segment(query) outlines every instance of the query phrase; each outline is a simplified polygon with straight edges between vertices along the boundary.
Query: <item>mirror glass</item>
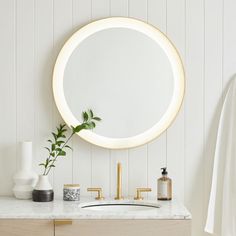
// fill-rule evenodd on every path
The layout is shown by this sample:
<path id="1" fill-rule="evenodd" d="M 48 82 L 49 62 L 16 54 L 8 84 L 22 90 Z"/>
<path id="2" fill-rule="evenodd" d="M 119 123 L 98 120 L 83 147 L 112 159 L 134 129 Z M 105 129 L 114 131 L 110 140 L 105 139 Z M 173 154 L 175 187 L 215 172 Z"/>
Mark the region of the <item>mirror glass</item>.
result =
<path id="1" fill-rule="evenodd" d="M 135 30 L 123 28 L 105 29 L 90 36 L 76 47 L 67 63 L 64 75 L 64 92 L 67 103 L 74 116 L 80 119 L 82 111 L 90 108 L 104 120 L 95 128 L 94 132 L 101 135 L 113 138 L 121 138 L 130 137 L 142 133 L 156 124 L 157 121 L 162 117 L 170 103 L 173 93 L 174 81 L 173 74 L 170 63 L 167 56 L 157 43 L 145 35 Z"/>
<path id="2" fill-rule="evenodd" d="M 81 112 L 90 108 L 97 115 L 103 119 L 93 131 L 83 131 L 78 134 L 86 140 L 92 143 L 103 147 L 116 149 L 140 146 L 154 139 L 167 129 L 176 116 L 182 103 L 184 92 L 184 72 L 180 57 L 175 48 L 165 35 L 155 28 L 143 22 L 134 19 L 118 17 L 112 17 L 93 22 L 78 30 L 66 43 L 59 54 L 55 66 L 53 76 L 53 89 L 55 101 L 59 111 L 68 126 L 77 125 L 81 122 Z"/>

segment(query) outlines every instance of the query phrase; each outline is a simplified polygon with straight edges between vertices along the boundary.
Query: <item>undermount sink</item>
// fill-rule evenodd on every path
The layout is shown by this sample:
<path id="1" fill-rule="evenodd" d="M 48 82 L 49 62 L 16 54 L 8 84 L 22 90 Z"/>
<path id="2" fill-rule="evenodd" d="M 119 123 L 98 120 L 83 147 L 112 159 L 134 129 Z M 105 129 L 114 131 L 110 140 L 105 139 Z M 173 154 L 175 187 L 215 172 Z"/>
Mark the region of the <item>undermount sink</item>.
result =
<path id="1" fill-rule="evenodd" d="M 132 212 L 152 210 L 159 208 L 160 208 L 160 205 L 154 203 L 150 203 L 137 201 L 108 201 L 106 202 L 95 202 L 84 204 L 80 206 L 82 209 L 96 211 L 115 212 Z"/>

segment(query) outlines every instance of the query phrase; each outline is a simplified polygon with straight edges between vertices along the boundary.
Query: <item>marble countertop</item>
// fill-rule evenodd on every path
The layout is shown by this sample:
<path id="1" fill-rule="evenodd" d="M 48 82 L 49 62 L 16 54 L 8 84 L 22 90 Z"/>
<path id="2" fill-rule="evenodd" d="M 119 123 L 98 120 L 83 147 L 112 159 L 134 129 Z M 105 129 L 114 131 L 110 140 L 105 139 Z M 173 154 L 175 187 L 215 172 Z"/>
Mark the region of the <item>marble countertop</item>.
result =
<path id="1" fill-rule="evenodd" d="M 0 218 L 3 219 L 191 219 L 191 215 L 187 209 L 179 202 L 177 200 L 167 201 L 146 200 L 138 202 L 143 202 L 153 204 L 158 204 L 161 208 L 155 208 L 143 211 L 108 212 L 85 209 L 81 208 L 84 204 L 89 203 L 95 203 L 94 199 L 90 198 L 81 198 L 81 202 L 67 202 L 59 199 L 52 202 L 44 203 L 40 203 L 34 202 L 30 200 L 18 200 L 12 197 L 0 197 Z M 109 199 L 100 202 L 109 202 Z M 96 203 L 100 203 L 97 200 Z"/>

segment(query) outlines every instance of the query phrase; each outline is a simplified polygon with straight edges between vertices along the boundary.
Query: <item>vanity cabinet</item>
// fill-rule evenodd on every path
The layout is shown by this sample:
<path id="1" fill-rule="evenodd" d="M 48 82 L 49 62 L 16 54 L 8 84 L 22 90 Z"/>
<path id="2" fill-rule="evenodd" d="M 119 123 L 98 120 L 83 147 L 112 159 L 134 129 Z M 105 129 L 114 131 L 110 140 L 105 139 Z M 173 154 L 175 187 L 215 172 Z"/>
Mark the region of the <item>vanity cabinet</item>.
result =
<path id="1" fill-rule="evenodd" d="M 55 224 L 55 236 L 92 236 L 96 235 L 109 236 L 153 236 L 157 235 L 174 236 L 191 236 L 191 220 L 73 220 L 72 222 L 68 221 L 61 224 L 59 222 Z"/>
<path id="2" fill-rule="evenodd" d="M 105 211 L 87 210 L 81 207 L 93 203 L 89 198 L 81 199 L 81 203 L 73 202 L 67 202 L 60 200 L 56 200 L 46 203 L 37 203 L 30 201 L 20 201 L 10 197 L 0 197 L 0 236 L 97 236 L 163 236 L 191 236 L 191 215 L 188 211 L 182 204 L 175 200 L 158 203 L 155 201 L 147 201 L 146 204 L 161 204 L 161 207 L 153 210 L 142 211 L 118 212 L 110 212 L 109 214 Z"/>
<path id="3" fill-rule="evenodd" d="M 25 220 L 11 219 L 2 219 L 0 222 L 0 235 L 3 236 L 71 236 L 92 236 L 96 235 L 109 236 L 153 236 L 157 235 L 174 236 L 191 236 L 191 220 L 42 220 L 38 219 L 32 220 L 23 219 Z"/>
<path id="4" fill-rule="evenodd" d="M 33 220 L 21 219 L 23 220 L 15 219 L 1 219 L 0 222 L 0 235 L 3 236 L 54 236 L 54 224 L 53 220 L 38 220 L 40 219 Z"/>

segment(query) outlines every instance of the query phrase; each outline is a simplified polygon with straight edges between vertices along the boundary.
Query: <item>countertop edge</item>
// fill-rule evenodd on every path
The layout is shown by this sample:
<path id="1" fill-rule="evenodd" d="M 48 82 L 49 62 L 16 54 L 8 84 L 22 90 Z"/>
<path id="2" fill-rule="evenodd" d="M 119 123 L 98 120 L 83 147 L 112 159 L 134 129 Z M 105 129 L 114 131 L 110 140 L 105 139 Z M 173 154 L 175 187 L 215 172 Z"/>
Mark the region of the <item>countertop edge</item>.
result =
<path id="1" fill-rule="evenodd" d="M 60 199 L 55 199 L 53 202 L 41 203 L 32 202 L 32 200 L 18 200 L 12 197 L 0 197 L 0 219 L 28 219 L 36 220 L 34 219 L 43 220 L 70 219 L 73 220 L 117 220 L 191 220 L 192 218 L 191 214 L 182 203 L 175 199 L 171 201 L 165 202 L 159 202 L 155 200 L 150 199 L 145 201 L 161 205 L 161 207 L 156 211 L 149 212 L 145 211 L 137 212 L 122 212 L 124 213 L 116 212 L 98 212 L 86 210 L 81 210 L 81 205 L 89 203 L 94 202 L 94 199 L 86 197 L 82 198 L 80 202 L 66 202 Z"/>

